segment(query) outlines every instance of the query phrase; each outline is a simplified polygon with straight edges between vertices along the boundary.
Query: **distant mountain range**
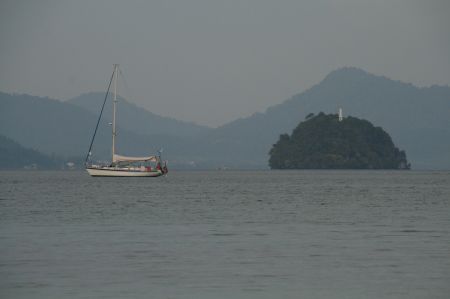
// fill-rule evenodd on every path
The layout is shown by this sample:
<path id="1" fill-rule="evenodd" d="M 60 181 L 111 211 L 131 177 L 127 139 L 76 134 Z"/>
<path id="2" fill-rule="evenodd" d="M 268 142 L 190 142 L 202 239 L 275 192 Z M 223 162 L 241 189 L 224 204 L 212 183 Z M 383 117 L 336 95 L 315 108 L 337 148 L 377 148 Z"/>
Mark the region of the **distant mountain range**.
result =
<path id="1" fill-rule="evenodd" d="M 348 67 L 339 69 L 330 73 L 323 81 L 302 93 L 298 94 L 278 105 L 269 108 L 263 113 L 257 113 L 250 117 L 232 122 L 214 130 L 210 144 L 216 144 L 219 148 L 227 147 L 238 155 L 247 157 L 252 163 L 261 165 L 267 162 L 269 149 L 278 139 L 280 133 L 290 133 L 307 114 L 320 112 L 336 113 L 341 106 L 345 114 L 365 119 L 386 130 L 392 137 L 396 145 L 405 150 L 413 168 L 420 169 L 450 169 L 450 87 L 435 86 L 424 88 L 419 88 L 409 84 L 370 74 L 360 69 Z"/>
<path id="2" fill-rule="evenodd" d="M 61 169 L 64 165 L 63 161 L 55 157 L 50 157 L 32 149 L 25 148 L 16 142 L 4 136 L 0 135 L 0 169 L 5 169 L 9 170 L 18 169 Z"/>
<path id="3" fill-rule="evenodd" d="M 159 116 L 143 108 L 141 108 L 119 96 L 117 108 L 118 110 L 117 117 L 117 121 L 121 128 L 142 135 L 163 135 L 183 137 L 192 137 L 207 133 L 211 130 L 209 127 L 199 125 L 192 123 L 180 121 L 172 118 Z M 99 115 L 100 109 L 105 97 L 105 93 L 95 92 L 97 93 L 88 93 L 72 99 L 66 102 L 91 112 L 95 115 Z M 106 103 L 102 118 L 108 123 L 112 121 L 112 95 L 109 93 L 109 98 Z"/>
<path id="4" fill-rule="evenodd" d="M 64 158 L 76 156 L 78 160 L 86 155 L 99 113 L 104 95 L 100 93 L 92 93 L 64 102 L 58 100 L 27 95 L 12 95 L 0 92 L 0 133 L 16 141 L 25 147 L 36 149 L 47 155 L 57 155 Z M 118 138 L 117 147 L 120 153 L 131 155 L 145 155 L 164 148 L 169 157 L 178 157 L 195 136 L 206 134 L 210 128 L 159 116 L 138 107 L 119 98 Z M 111 106 L 107 105 L 104 112 L 94 144 L 93 152 L 98 159 L 105 160 L 109 158 L 111 150 Z"/>
<path id="5" fill-rule="evenodd" d="M 342 68 L 332 72 L 320 83 L 278 105 L 269 108 L 263 113 L 257 113 L 247 118 L 239 119 L 215 129 L 156 115 L 119 98 L 118 135 L 118 148 L 121 154 L 144 154 L 164 148 L 164 154 L 174 168 L 214 168 L 218 167 L 241 168 L 268 168 L 269 149 L 277 141 L 280 134 L 289 133 L 310 113 L 336 113 L 339 107 L 343 108 L 344 114 L 366 119 L 387 131 L 397 146 L 404 149 L 413 169 L 450 169 L 450 87 L 435 86 L 424 88 L 419 88 L 409 84 L 370 74 L 358 68 Z M 100 93 L 89 93 L 66 102 L 26 95 L 11 95 L 0 92 L 0 133 L 27 147 L 36 149 L 46 154 L 54 154 L 64 157 L 85 155 L 98 115 L 104 95 Z M 111 114 L 110 107 L 106 107 L 94 148 L 94 154 L 105 160 L 110 154 L 111 134 L 109 125 Z"/>

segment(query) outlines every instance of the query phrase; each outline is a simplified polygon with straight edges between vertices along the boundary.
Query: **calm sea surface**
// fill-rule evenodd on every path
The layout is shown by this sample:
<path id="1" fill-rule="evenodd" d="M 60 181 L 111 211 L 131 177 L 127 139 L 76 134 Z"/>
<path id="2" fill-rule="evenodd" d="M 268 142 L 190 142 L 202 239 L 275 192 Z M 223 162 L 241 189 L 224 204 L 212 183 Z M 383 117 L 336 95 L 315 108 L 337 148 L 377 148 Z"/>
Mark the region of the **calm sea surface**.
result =
<path id="1" fill-rule="evenodd" d="M 165 178 L 92 178 L 83 172 L 0 172 L 0 298 L 301 298 L 450 298 L 450 172 L 382 171 L 222 171 L 200 172 L 172 172 Z"/>

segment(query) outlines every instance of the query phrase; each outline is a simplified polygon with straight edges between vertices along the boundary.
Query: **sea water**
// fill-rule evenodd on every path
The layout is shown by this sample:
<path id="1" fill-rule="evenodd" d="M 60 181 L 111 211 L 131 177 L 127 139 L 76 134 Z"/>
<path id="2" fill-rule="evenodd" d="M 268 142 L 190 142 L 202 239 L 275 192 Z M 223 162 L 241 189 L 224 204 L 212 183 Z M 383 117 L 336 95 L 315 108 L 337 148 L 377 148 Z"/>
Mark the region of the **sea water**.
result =
<path id="1" fill-rule="evenodd" d="M 220 171 L 170 172 L 167 177 L 151 178 L 90 178 L 86 172 L 19 172 L 0 172 L 0 298 L 450 298 L 450 172 L 410 171 Z"/>

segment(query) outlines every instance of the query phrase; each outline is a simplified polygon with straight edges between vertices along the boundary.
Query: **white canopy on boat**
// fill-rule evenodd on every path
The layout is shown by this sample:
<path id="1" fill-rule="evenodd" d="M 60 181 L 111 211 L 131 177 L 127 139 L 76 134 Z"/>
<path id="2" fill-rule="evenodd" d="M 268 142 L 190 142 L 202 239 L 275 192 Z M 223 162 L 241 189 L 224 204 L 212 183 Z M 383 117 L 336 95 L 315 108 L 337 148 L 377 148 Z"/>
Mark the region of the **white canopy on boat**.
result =
<path id="1" fill-rule="evenodd" d="M 114 163 L 123 162 L 131 162 L 148 161 L 157 162 L 158 160 L 156 156 L 138 157 L 130 157 L 114 154 L 113 157 L 113 161 Z"/>

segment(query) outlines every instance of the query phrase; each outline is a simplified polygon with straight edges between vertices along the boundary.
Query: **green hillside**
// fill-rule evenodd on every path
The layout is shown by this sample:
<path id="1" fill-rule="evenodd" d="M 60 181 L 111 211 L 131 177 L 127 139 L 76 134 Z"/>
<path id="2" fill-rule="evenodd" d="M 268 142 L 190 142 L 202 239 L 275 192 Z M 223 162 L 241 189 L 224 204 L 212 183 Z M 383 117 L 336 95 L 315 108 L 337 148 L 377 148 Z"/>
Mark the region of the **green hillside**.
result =
<path id="1" fill-rule="evenodd" d="M 346 117 L 340 122 L 337 115 L 320 113 L 316 116 L 313 116 L 302 122 L 293 130 L 292 135 L 282 134 L 277 142 L 270 151 L 269 165 L 273 169 L 405 169 L 409 168 L 405 152 L 395 147 L 390 136 L 381 128 L 373 126 L 370 122 L 353 117 Z"/>

